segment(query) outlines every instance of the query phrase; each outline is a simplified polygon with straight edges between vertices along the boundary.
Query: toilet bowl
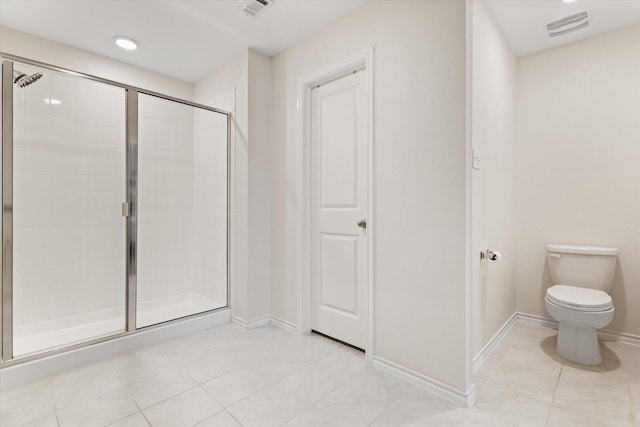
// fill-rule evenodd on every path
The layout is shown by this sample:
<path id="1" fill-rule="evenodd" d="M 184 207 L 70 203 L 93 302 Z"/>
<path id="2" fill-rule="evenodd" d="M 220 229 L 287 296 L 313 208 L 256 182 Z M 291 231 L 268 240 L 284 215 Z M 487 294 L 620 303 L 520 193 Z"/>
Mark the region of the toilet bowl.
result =
<path id="1" fill-rule="evenodd" d="M 617 249 L 604 247 L 567 245 L 547 245 L 549 266 L 553 284 L 547 291 L 545 298 L 545 307 L 549 315 L 559 322 L 557 353 L 564 358 L 579 364 L 596 365 L 602 362 L 597 337 L 597 330 L 609 324 L 613 320 L 614 310 L 612 300 L 608 293 L 613 278 Z"/>
<path id="2" fill-rule="evenodd" d="M 606 292 L 563 285 L 555 285 L 548 289 L 545 299 L 545 306 L 548 313 L 559 322 L 558 340 L 556 350 L 557 354 L 568 360 L 581 364 L 590 365 L 596 365 L 602 363 L 597 338 L 597 329 L 604 327 L 612 321 L 614 314 L 614 310 L 610 296 Z M 585 295 L 585 291 L 590 291 L 599 294 L 591 295 Z M 591 302 L 589 297 L 595 299 L 599 303 Z M 562 297 L 556 295 L 561 293 Z"/>

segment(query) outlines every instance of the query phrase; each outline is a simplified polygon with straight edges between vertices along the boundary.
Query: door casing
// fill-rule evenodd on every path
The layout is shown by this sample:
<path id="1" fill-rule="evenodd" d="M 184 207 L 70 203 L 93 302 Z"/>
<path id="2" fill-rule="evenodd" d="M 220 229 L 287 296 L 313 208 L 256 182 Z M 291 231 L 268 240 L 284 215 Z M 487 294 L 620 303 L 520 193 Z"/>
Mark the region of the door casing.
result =
<path id="1" fill-rule="evenodd" d="M 298 332 L 304 334 L 311 333 L 311 315 L 312 309 L 311 286 L 311 224 L 311 175 L 312 171 L 311 128 L 311 89 L 355 71 L 363 70 L 367 77 L 367 113 L 368 177 L 368 208 L 367 227 L 368 237 L 367 260 L 367 310 L 368 326 L 365 353 L 367 361 L 371 362 L 374 351 L 374 250 L 375 244 L 374 171 L 373 103 L 374 97 L 373 72 L 374 48 L 370 47 L 300 78 L 297 85 L 298 125 L 298 193 L 299 199 L 297 219 L 298 246 L 297 269 L 297 314 Z"/>

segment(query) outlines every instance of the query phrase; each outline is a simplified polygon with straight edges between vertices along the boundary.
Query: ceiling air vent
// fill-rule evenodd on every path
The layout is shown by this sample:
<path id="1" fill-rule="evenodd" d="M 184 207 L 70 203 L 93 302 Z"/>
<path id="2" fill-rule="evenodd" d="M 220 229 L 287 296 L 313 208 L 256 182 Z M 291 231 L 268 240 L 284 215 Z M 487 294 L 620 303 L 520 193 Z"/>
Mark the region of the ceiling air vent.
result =
<path id="1" fill-rule="evenodd" d="M 250 0 L 242 3 L 238 9 L 242 11 L 246 15 L 254 18 L 263 13 L 267 6 L 273 3 L 273 0 Z"/>
<path id="2" fill-rule="evenodd" d="M 586 27 L 589 25 L 589 11 L 584 11 L 570 15 L 550 23 L 545 26 L 550 37 L 555 37 L 570 33 Z"/>

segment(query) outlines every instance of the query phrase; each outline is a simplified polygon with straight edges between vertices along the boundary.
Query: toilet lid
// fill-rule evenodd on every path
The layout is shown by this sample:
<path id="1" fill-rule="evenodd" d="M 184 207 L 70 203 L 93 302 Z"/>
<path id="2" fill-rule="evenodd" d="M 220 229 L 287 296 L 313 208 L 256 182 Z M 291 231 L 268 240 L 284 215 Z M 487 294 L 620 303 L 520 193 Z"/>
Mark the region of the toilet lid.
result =
<path id="1" fill-rule="evenodd" d="M 548 289 L 546 294 L 548 299 L 552 302 L 562 307 L 583 311 L 605 311 L 612 308 L 612 301 L 610 296 L 603 291 L 566 285 L 554 285 Z"/>

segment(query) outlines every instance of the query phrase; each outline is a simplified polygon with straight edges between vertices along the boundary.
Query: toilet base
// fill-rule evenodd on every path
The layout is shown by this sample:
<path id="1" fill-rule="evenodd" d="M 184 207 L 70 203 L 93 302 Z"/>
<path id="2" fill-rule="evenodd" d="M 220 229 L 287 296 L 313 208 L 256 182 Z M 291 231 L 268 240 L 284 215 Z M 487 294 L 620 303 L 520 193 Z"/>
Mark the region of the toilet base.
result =
<path id="1" fill-rule="evenodd" d="M 598 365 L 602 362 L 597 336 L 597 331 L 595 328 L 570 322 L 560 322 L 559 325 L 558 337 L 556 350 L 559 355 L 568 360 L 579 364 L 590 365 Z"/>

